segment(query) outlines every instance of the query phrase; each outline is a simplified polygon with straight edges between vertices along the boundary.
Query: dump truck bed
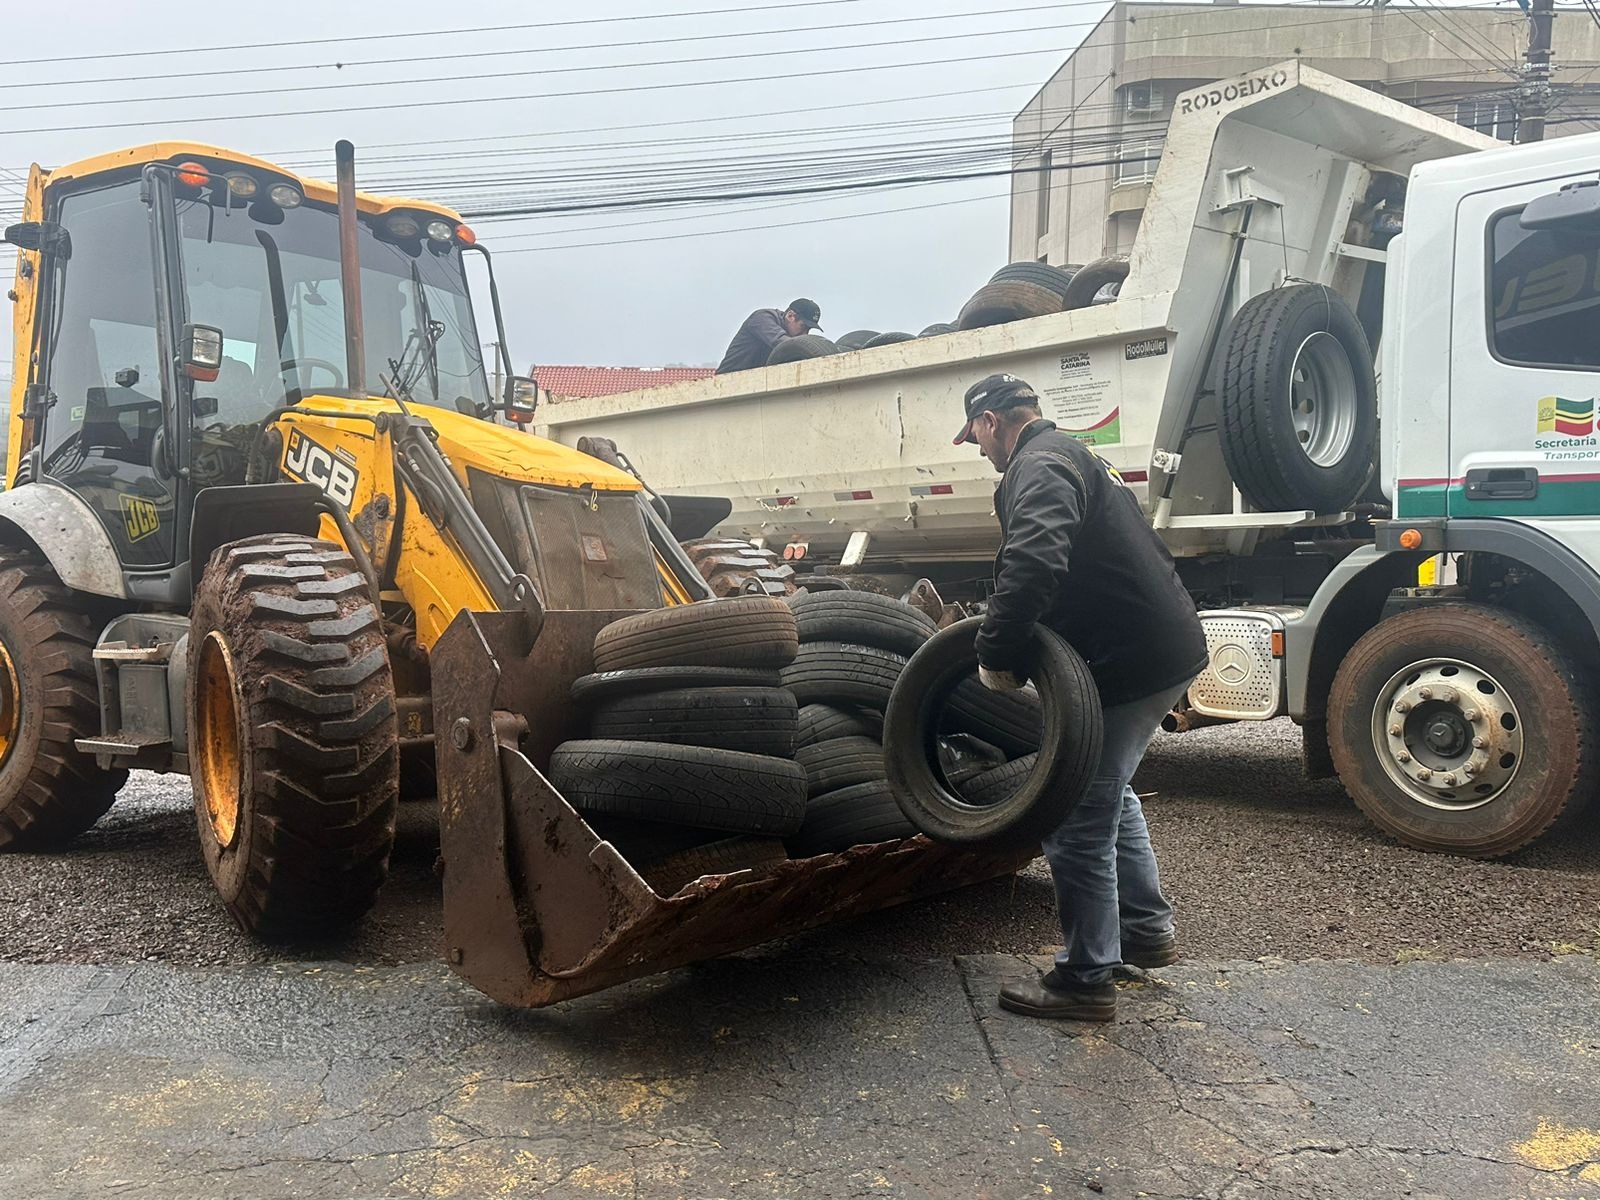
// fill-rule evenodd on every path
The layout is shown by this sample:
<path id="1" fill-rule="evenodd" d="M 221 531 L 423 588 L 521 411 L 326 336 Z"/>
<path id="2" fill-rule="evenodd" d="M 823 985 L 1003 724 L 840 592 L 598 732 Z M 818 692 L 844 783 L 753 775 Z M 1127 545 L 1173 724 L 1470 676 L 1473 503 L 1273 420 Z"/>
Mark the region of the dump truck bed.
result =
<path id="1" fill-rule="evenodd" d="M 1240 303 L 1290 278 L 1328 283 L 1355 305 L 1366 270 L 1383 261 L 1384 251 L 1348 241 L 1374 178 L 1383 172 L 1402 179 L 1417 162 L 1496 146 L 1492 139 L 1291 61 L 1180 96 L 1118 300 L 1091 308 L 615 396 L 550 404 L 541 409 L 541 432 L 570 445 L 586 434 L 610 437 L 625 449 L 657 490 L 728 496 L 734 509 L 717 533 L 762 541 L 771 548 L 805 542 L 814 560 L 837 560 L 855 532 L 869 535 L 867 558 L 914 563 L 980 562 L 993 553 L 992 472 L 969 448 L 951 445 L 965 388 L 986 374 L 1004 370 L 1030 381 L 1045 399 L 1046 415 L 1093 444 L 1132 486 L 1176 554 L 1227 551 L 1241 528 L 1288 528 L 1329 519 L 1330 514 L 1245 512 L 1223 464 L 1206 383 L 1218 338 Z M 1174 473 L 1166 454 L 1181 449 Z"/>

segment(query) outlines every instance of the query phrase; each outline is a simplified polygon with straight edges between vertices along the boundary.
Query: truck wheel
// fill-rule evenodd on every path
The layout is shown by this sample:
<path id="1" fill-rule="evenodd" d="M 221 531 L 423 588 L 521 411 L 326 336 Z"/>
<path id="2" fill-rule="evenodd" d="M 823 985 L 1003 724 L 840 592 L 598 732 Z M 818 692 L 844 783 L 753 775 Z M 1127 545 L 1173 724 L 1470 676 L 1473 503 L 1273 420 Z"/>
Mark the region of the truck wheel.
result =
<path id="1" fill-rule="evenodd" d="M 795 614 L 798 634 L 802 644 L 823 641 L 837 641 L 869 646 L 906 655 L 912 654 L 938 630 L 935 622 L 920 610 L 901 600 L 872 593 L 855 591 L 808 592 L 791 597 L 789 603 Z"/>
<path id="2" fill-rule="evenodd" d="M 742 596 L 654 610 L 618 620 L 600 630 L 594 640 L 594 667 L 599 672 L 659 666 L 782 667 L 794 659 L 798 641 L 793 613 L 780 598 Z"/>
<path id="3" fill-rule="evenodd" d="M 377 608 L 351 557 L 336 544 L 305 536 L 273 534 L 233 541 L 214 552 L 196 588 L 189 638 L 187 705 L 192 785 L 203 858 L 225 906 L 245 931 L 267 937 L 326 931 L 354 921 L 370 908 L 387 873 L 398 804 L 398 740 L 393 677 Z"/>
<path id="4" fill-rule="evenodd" d="M 127 776 L 126 770 L 101 770 L 93 756 L 79 753 L 74 739 L 99 733 L 101 726 L 96 677 L 91 656 L 101 623 L 85 611 L 83 598 L 74 595 L 62 583 L 42 555 L 32 549 L 0 548 L 0 849 L 23 849 L 63 843 L 92 826 L 110 807 Z"/>
<path id="5" fill-rule="evenodd" d="M 784 837 L 796 832 L 804 816 L 806 784 L 803 770 L 791 760 L 710 748 L 608 740 L 577 740 L 563 743 L 552 752 L 548 775 L 552 783 L 577 810 L 703 829 Z"/>
<path id="6" fill-rule="evenodd" d="M 1384 831 L 1409 846 L 1482 858 L 1500 857 L 1527 845 L 1590 797 L 1596 783 L 1596 726 L 1591 699 L 1561 646 L 1534 622 L 1506 610 L 1464 603 L 1408 611 L 1381 622 L 1359 640 L 1338 669 L 1329 700 L 1329 742 L 1339 777 L 1362 811 Z"/>
<path id="7" fill-rule="evenodd" d="M 824 336 L 813 334 L 804 334 L 796 337 L 785 337 L 774 346 L 767 360 L 767 365 L 781 364 L 836 354 L 840 352 L 836 344 Z"/>
<path id="8" fill-rule="evenodd" d="M 797 732 L 797 706 L 792 694 L 782 688 L 723 687 L 678 689 L 620 698 L 596 707 L 588 727 L 592 738 L 704 746 L 788 758 L 795 755 Z"/>
<path id="9" fill-rule="evenodd" d="M 773 552 L 745 541 L 717 538 L 705 538 L 682 543 L 682 547 L 718 599 L 747 594 L 785 596 L 797 591 L 794 568 Z"/>
<path id="10" fill-rule="evenodd" d="M 1093 260 L 1077 270 L 1065 290 L 1063 308 L 1068 311 L 1089 307 L 1103 288 L 1113 284 L 1120 285 L 1129 274 L 1129 262 L 1126 255 L 1117 255 Z"/>
<path id="11" fill-rule="evenodd" d="M 1377 428 L 1376 385 L 1370 348 L 1354 313 L 1338 294 L 1321 284 L 1293 284 L 1255 297 L 1240 307 L 1226 335 L 1221 388 L 1221 442 L 1225 463 L 1235 484 L 1251 503 L 1267 511 L 1310 509 L 1322 513 L 1341 511 L 1361 493 L 1372 467 Z"/>

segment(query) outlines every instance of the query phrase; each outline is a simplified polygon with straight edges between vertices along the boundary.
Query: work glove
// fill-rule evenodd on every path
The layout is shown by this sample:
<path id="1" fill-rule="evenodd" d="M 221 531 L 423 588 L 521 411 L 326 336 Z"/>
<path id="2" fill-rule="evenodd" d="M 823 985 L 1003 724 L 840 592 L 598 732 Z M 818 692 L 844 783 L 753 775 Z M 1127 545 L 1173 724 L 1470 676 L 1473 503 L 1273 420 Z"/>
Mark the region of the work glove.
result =
<path id="1" fill-rule="evenodd" d="M 1025 681 L 1012 671 L 994 670 L 979 665 L 979 680 L 987 690 L 998 692 L 1011 692 L 1021 690 Z"/>

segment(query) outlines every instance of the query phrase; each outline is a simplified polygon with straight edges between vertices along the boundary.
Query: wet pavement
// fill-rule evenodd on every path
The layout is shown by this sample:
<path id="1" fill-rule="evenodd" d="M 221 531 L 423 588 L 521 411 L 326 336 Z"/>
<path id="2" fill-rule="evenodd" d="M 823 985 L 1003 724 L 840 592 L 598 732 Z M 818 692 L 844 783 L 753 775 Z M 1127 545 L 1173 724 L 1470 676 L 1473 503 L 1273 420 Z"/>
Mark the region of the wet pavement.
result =
<path id="1" fill-rule="evenodd" d="M 540 1012 L 498 1009 L 434 964 L 379 967 L 337 963 L 222 966 L 0 964 L 0 1195 L 10 1196 L 273 1197 L 1027 1197 L 1447 1197 L 1453 1200 L 1600 1196 L 1600 962 L 1577 954 L 1546 961 L 1190 964 L 1125 988 L 1112 1026 L 1035 1022 L 996 1010 L 998 983 L 1034 965 L 1013 955 L 924 959 L 795 951 L 714 961 Z"/>

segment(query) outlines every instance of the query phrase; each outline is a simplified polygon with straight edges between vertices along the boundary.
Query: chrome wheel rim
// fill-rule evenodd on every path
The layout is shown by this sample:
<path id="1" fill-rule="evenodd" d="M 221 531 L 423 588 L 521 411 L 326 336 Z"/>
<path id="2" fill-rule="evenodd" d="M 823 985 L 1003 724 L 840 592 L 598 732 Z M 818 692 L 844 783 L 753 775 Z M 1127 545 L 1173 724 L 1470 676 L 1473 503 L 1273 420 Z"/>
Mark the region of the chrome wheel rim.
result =
<path id="1" fill-rule="evenodd" d="M 1316 466 L 1330 468 L 1339 465 L 1347 456 L 1354 441 L 1359 406 L 1355 373 L 1343 345 L 1330 333 L 1318 332 L 1305 339 L 1297 350 L 1290 371 L 1289 382 L 1291 419 L 1296 438 L 1307 458 Z"/>

